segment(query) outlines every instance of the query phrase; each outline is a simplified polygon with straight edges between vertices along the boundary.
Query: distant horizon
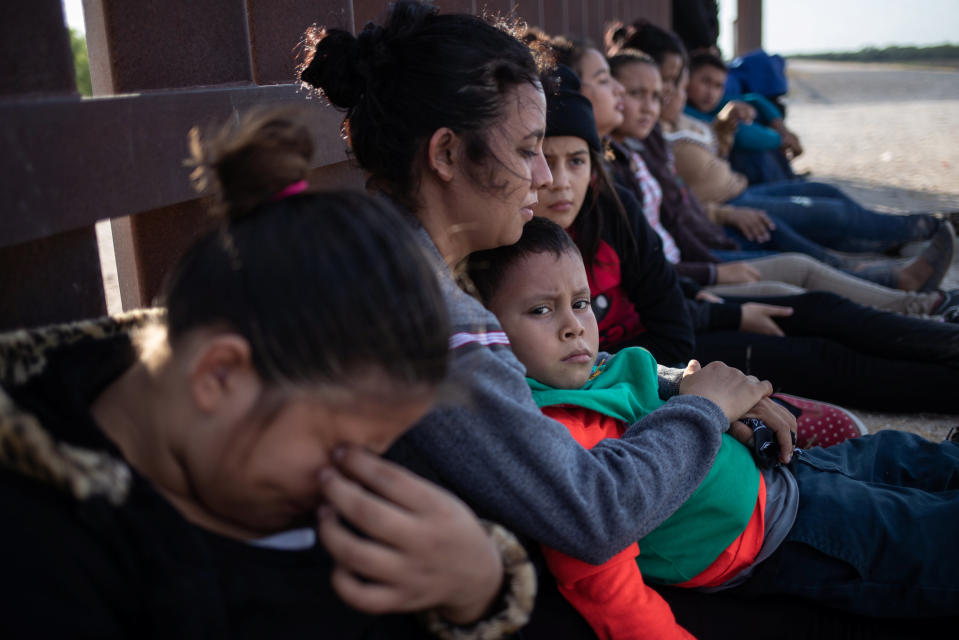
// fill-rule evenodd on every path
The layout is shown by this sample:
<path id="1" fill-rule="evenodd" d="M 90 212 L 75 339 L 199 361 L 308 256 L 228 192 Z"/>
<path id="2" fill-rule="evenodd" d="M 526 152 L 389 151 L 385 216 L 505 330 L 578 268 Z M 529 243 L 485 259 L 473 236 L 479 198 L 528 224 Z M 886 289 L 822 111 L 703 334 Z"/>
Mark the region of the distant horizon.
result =
<path id="1" fill-rule="evenodd" d="M 763 0 L 763 47 L 766 51 L 786 56 L 823 53 L 853 53 L 868 47 L 911 46 L 924 47 L 959 43 L 959 2 L 952 0 L 835 0 Z M 720 32 L 719 45 L 725 57 L 734 56 L 732 22 L 736 13 L 737 0 L 718 0 L 720 11 Z"/>
<path id="2" fill-rule="evenodd" d="M 852 54 L 856 54 L 868 49 L 884 50 L 891 48 L 907 48 L 926 49 L 945 46 L 959 48 L 959 42 L 942 42 L 936 43 L 916 45 L 912 44 L 893 44 L 880 46 L 868 45 L 857 49 L 843 50 L 805 51 L 779 54 L 785 57 L 794 57 L 837 54 L 837 55 Z"/>

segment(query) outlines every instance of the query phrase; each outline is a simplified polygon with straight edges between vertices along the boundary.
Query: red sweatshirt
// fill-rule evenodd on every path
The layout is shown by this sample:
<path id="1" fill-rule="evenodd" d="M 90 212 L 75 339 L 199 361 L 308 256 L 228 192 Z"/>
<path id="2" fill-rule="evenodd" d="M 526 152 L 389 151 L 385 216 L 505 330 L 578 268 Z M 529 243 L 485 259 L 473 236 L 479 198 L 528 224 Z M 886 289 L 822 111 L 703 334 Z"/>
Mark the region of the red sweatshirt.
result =
<path id="1" fill-rule="evenodd" d="M 592 565 L 544 546 L 544 555 L 563 595 L 584 617 L 600 638 L 620 640 L 661 638 L 668 639 L 694 637 L 677 623 L 668 603 L 654 590 L 645 584 L 636 561 L 639 551 L 638 543 L 634 543 L 601 565 Z M 688 582 L 677 585 L 682 587 L 713 586 L 721 584 L 752 563 L 761 547 L 764 529 L 765 485 L 760 475 L 760 486 L 756 509 L 745 531 L 703 572 Z M 606 438 L 619 438 L 626 427 L 621 421 L 589 409 L 569 406 L 552 406 L 543 408 L 544 414 L 566 425 L 573 437 L 584 447 L 591 448 Z"/>

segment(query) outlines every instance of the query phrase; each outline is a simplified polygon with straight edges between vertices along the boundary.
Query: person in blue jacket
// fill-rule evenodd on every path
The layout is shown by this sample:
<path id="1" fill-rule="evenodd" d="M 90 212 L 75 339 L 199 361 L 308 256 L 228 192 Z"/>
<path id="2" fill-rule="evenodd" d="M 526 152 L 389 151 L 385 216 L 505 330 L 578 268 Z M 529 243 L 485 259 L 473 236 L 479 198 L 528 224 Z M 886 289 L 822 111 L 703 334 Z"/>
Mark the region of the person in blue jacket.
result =
<path id="1" fill-rule="evenodd" d="M 804 152 L 798 136 L 786 127 L 783 114 L 775 104 L 759 93 L 748 93 L 731 96 L 727 90 L 728 69 L 722 60 L 714 54 L 705 52 L 692 55 L 689 64 L 689 79 L 686 114 L 706 122 L 715 122 L 721 130 L 725 128 L 734 133 L 731 147 L 728 151 L 729 160 L 734 169 L 746 176 L 750 184 L 755 184 L 796 178 L 789 161 Z"/>

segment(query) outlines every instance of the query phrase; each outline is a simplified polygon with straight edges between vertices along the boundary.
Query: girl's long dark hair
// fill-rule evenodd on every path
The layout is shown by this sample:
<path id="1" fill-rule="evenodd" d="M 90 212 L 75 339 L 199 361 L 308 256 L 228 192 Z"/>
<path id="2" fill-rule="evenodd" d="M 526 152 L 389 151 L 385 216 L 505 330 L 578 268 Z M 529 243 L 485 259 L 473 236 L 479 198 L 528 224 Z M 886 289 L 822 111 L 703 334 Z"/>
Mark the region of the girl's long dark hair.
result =
<path id="1" fill-rule="evenodd" d="M 610 238 L 627 253 L 619 258 L 626 263 L 638 257 L 638 248 L 632 228 L 624 206 L 616 191 L 612 177 L 605 167 L 605 159 L 597 152 L 590 148 L 590 156 L 592 171 L 592 177 L 586 196 L 578 214 L 570 229 L 574 239 L 581 252 L 588 271 L 593 269 L 595 257 L 604 238 Z"/>

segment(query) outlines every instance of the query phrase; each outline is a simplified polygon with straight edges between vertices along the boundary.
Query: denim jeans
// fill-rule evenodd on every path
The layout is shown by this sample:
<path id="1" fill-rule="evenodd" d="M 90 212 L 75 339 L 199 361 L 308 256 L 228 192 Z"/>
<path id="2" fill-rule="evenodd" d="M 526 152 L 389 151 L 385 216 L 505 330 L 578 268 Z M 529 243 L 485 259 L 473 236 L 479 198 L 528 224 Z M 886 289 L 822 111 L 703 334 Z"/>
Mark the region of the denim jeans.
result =
<path id="1" fill-rule="evenodd" d="M 785 180 L 794 179 L 795 175 L 788 160 L 780 149 L 764 150 L 742 149 L 734 145 L 729 155 L 729 161 L 732 168 L 737 172 L 746 176 L 749 184 L 753 185 Z"/>
<path id="2" fill-rule="evenodd" d="M 792 180 L 747 187 L 744 192 L 728 203 L 733 205 L 763 209 L 769 215 L 790 226 L 793 231 L 826 248 L 852 253 L 882 252 L 911 241 L 928 239 L 940 225 L 938 220 L 927 214 L 897 215 L 879 213 L 865 208 L 834 186 L 822 183 Z"/>
<path id="3" fill-rule="evenodd" d="M 955 615 L 959 608 L 959 447 L 954 442 L 934 443 L 910 433 L 889 430 L 846 441 L 826 449 L 814 448 L 797 454 L 790 466 L 799 484 L 800 501 L 797 519 L 785 541 L 744 586 L 746 593 L 779 593 L 808 598 L 833 607 L 870 616 L 891 617 L 929 617 Z"/>
<path id="4" fill-rule="evenodd" d="M 765 242 L 756 242 L 748 239 L 736 228 L 728 226 L 724 227 L 725 234 L 739 244 L 740 250 L 713 250 L 712 253 L 722 262 L 738 261 L 770 256 L 778 253 L 789 252 L 803 253 L 831 266 L 842 269 L 853 267 L 858 261 L 850 260 L 831 252 L 825 247 L 799 233 L 787 223 L 770 214 L 771 219 L 777 227 L 770 231 L 770 239 Z"/>

